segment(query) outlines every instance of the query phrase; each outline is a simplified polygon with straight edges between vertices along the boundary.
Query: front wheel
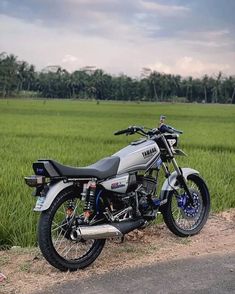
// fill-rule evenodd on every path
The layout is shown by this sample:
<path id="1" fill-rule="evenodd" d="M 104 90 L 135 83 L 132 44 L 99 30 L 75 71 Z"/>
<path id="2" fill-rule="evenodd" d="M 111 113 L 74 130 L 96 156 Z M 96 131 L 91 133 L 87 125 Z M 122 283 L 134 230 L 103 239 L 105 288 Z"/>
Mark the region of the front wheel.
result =
<path id="1" fill-rule="evenodd" d="M 208 189 L 205 183 L 202 178 L 197 175 L 193 174 L 188 176 L 187 181 L 187 185 L 191 194 L 193 198 L 193 204 L 190 204 L 189 199 L 186 192 L 182 189 L 174 190 L 170 191 L 167 202 L 162 208 L 162 212 L 164 220 L 168 228 L 175 234 L 181 237 L 185 237 L 194 235 L 198 233 L 203 227 L 207 220 L 209 214 L 210 206 L 210 197 Z"/>
<path id="2" fill-rule="evenodd" d="M 63 191 L 56 197 L 49 209 L 41 213 L 38 229 L 38 242 L 43 255 L 50 264 L 62 271 L 66 271 L 68 270 L 72 271 L 86 267 L 92 263 L 100 255 L 105 243 L 105 239 L 101 240 L 89 240 L 73 241 L 70 236 L 73 225 L 76 225 L 76 222 L 80 221 L 83 208 L 82 202 L 76 193 L 70 188 Z"/>

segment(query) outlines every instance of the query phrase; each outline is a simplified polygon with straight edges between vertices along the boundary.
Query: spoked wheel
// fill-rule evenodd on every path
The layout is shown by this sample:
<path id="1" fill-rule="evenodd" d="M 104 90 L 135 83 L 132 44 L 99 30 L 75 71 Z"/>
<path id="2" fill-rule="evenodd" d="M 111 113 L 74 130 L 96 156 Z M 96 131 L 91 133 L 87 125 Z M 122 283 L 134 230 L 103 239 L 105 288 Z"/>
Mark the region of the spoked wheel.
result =
<path id="1" fill-rule="evenodd" d="M 169 195 L 168 202 L 164 206 L 162 210 L 163 217 L 166 224 L 171 231 L 175 234 L 179 236 L 184 237 L 197 234 L 203 227 L 207 220 L 209 214 L 210 206 L 210 196 L 206 185 L 202 178 L 197 175 L 190 175 L 187 181 L 187 185 L 191 194 L 193 198 L 193 204 L 189 203 L 189 198 L 187 194 L 183 189 L 179 189 L 175 191 L 171 191 Z"/>
<path id="2" fill-rule="evenodd" d="M 38 236 L 39 246 L 43 255 L 50 264 L 62 271 L 68 270 L 72 271 L 83 268 L 91 264 L 100 254 L 105 244 L 105 240 L 83 240 L 75 241 L 71 239 L 70 235 L 72 231 L 72 227 L 81 224 L 83 220 L 81 215 L 83 210 L 83 205 L 80 199 L 75 195 L 74 191 L 71 189 L 65 191 L 58 195 L 48 210 L 41 213 L 38 230 Z"/>

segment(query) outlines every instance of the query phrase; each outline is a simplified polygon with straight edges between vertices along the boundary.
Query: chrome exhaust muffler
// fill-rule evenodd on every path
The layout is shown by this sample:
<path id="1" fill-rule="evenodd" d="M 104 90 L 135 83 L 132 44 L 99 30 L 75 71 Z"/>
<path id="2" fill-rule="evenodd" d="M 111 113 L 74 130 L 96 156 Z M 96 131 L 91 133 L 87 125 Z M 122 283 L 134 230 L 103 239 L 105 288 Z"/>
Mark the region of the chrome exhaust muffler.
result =
<path id="1" fill-rule="evenodd" d="M 70 236 L 72 240 L 81 240 L 100 239 L 104 239 L 112 237 L 122 237 L 123 235 L 118 229 L 113 226 L 108 224 L 103 224 L 105 225 L 87 226 L 79 226 L 76 230 L 72 231 Z"/>
<path id="2" fill-rule="evenodd" d="M 79 226 L 71 232 L 70 236 L 72 240 L 77 241 L 83 240 L 98 239 L 103 239 L 115 237 L 121 237 L 125 234 L 141 226 L 145 223 L 145 219 L 139 218 L 141 219 L 128 221 L 118 222 L 120 223 L 105 224 L 90 226 Z"/>

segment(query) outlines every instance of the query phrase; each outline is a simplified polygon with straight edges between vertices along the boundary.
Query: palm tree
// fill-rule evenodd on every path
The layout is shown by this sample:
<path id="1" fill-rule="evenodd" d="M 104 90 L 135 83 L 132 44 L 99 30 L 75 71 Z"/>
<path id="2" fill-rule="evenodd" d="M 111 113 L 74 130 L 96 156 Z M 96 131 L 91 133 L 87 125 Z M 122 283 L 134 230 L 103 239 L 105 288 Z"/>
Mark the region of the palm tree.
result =
<path id="1" fill-rule="evenodd" d="M 224 102 L 230 102 L 234 104 L 235 102 L 235 76 L 230 76 L 224 81 L 223 85 L 225 89 L 226 93 L 226 95 L 225 95 L 227 99 L 225 99 L 226 101 Z"/>
<path id="2" fill-rule="evenodd" d="M 159 98 L 157 91 L 157 87 L 158 89 L 160 85 L 161 75 L 159 72 L 153 71 L 154 72 L 150 72 L 152 73 L 150 74 L 148 79 L 153 88 L 154 98 L 156 102 L 160 99 Z"/>
<path id="3" fill-rule="evenodd" d="M 24 83 L 27 81 L 28 77 L 28 63 L 24 61 L 20 62 L 19 62 L 17 77 L 18 77 L 17 92 L 21 91 L 23 88 Z"/>
<path id="4" fill-rule="evenodd" d="M 233 90 L 231 98 L 231 103 L 234 104 L 235 104 L 235 77 L 232 77 Z"/>
<path id="5" fill-rule="evenodd" d="M 75 90 L 76 95 L 80 96 L 84 96 L 85 94 L 85 98 L 87 96 L 86 89 L 90 87 L 88 86 L 90 78 L 90 77 L 88 73 L 84 70 L 77 70 L 70 75 L 71 81 L 72 82 L 71 85 L 74 92 Z"/>
<path id="6" fill-rule="evenodd" d="M 35 80 L 35 67 L 34 65 L 30 65 L 27 72 L 27 91 L 29 91 L 31 87 L 31 86 Z"/>
<path id="7" fill-rule="evenodd" d="M 95 70 L 92 76 L 92 87 L 95 88 L 96 99 L 99 100 L 105 99 L 104 98 L 104 90 L 106 82 L 106 77 L 107 77 L 103 70 L 99 69 L 98 69 L 96 70 Z"/>
<path id="8" fill-rule="evenodd" d="M 206 104 L 208 102 L 207 99 L 208 101 L 207 96 L 207 90 L 209 79 L 207 75 L 204 75 L 202 79 L 202 81 L 204 92 L 204 100 Z"/>
<path id="9" fill-rule="evenodd" d="M 192 102 L 193 92 L 193 79 L 191 76 L 189 77 L 183 81 L 186 88 L 186 92 L 185 95 L 186 99 L 190 101 L 191 102 Z"/>
<path id="10" fill-rule="evenodd" d="M 8 55 L 4 54 L 6 53 L 1 53 L 0 60 L 0 78 L 2 97 L 10 96 L 17 86 L 17 74 L 18 68 L 17 57 L 12 54 Z"/>
<path id="11" fill-rule="evenodd" d="M 220 71 L 217 76 L 215 80 L 215 82 L 214 87 L 212 91 L 213 91 L 213 103 L 217 103 L 218 101 L 218 95 L 220 91 L 222 76 L 222 72 Z"/>

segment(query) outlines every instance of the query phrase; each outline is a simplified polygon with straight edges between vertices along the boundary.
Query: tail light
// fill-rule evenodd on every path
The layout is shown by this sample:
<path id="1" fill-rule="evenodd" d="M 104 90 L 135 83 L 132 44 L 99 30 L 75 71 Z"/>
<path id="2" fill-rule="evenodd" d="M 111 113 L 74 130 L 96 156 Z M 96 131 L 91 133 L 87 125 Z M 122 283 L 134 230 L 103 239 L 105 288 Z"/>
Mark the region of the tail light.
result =
<path id="1" fill-rule="evenodd" d="M 24 178 L 27 185 L 31 187 L 37 187 L 45 184 L 46 180 L 46 177 L 45 176 L 33 175 L 32 176 L 26 177 Z"/>

